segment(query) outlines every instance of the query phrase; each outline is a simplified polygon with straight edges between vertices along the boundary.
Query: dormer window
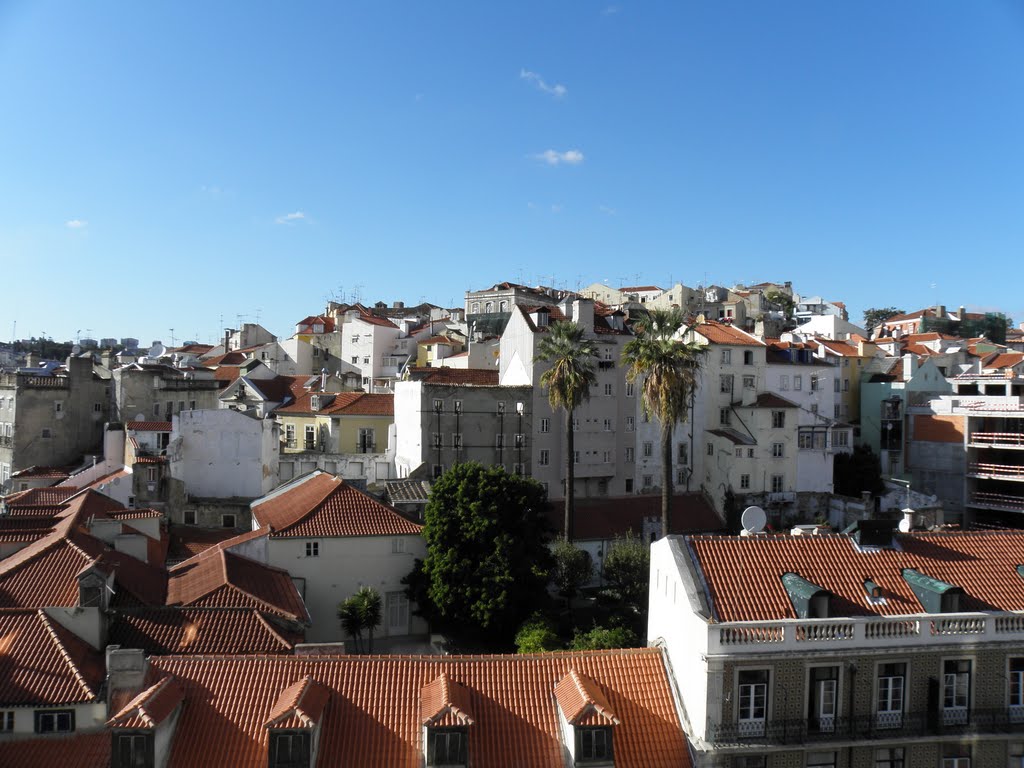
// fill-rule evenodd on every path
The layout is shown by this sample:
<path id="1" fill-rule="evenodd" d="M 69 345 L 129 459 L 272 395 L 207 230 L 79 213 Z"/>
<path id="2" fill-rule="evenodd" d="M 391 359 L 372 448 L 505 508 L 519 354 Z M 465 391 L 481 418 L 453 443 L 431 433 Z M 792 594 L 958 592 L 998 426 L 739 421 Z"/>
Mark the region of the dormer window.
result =
<path id="1" fill-rule="evenodd" d="M 961 611 L 961 599 L 965 592 L 959 587 L 928 576 L 915 569 L 906 568 L 901 572 L 904 579 L 911 588 L 922 607 L 926 613 L 956 613 Z"/>
<path id="2" fill-rule="evenodd" d="M 421 720 L 424 730 L 425 761 L 428 768 L 465 768 L 468 764 L 468 748 L 469 728 L 475 723 L 468 709 L 470 694 L 465 687 L 443 674 L 421 689 L 420 704 Z"/>
<path id="3" fill-rule="evenodd" d="M 320 405 L 320 397 L 317 395 L 312 395 L 310 399 L 310 406 L 312 411 L 319 411 L 321 406 Z"/>
<path id="4" fill-rule="evenodd" d="M 468 735 L 465 728 L 428 728 L 426 765 L 432 768 L 453 768 L 467 765 L 467 755 Z"/>
<path id="5" fill-rule="evenodd" d="M 111 768 L 152 768 L 155 764 L 154 734 L 150 731 L 143 731 L 139 732 L 114 732 L 112 740 Z"/>
<path id="6" fill-rule="evenodd" d="M 315 761 L 321 721 L 330 696 L 329 689 L 308 676 L 293 684 L 281 692 L 265 726 L 269 732 L 268 747 L 268 768 L 311 768 Z"/>
<path id="7" fill-rule="evenodd" d="M 815 618 L 829 618 L 829 592 L 823 588 L 805 579 L 796 573 L 788 572 L 781 576 L 783 584 L 797 617 L 802 619 Z"/>
<path id="8" fill-rule="evenodd" d="M 558 707 L 559 720 L 562 727 L 564 744 L 569 751 L 574 765 L 614 765 L 613 741 L 614 729 L 620 722 L 612 710 L 607 697 L 595 681 L 571 670 L 555 687 L 555 696 Z"/>
<path id="9" fill-rule="evenodd" d="M 307 730 L 296 730 L 294 731 L 276 731 L 270 734 L 268 761 L 268 768 L 311 768 L 311 733 Z"/>
<path id="10" fill-rule="evenodd" d="M 612 727 L 577 727 L 576 732 L 576 764 L 578 765 L 595 762 L 609 762 L 613 760 L 612 741 Z"/>

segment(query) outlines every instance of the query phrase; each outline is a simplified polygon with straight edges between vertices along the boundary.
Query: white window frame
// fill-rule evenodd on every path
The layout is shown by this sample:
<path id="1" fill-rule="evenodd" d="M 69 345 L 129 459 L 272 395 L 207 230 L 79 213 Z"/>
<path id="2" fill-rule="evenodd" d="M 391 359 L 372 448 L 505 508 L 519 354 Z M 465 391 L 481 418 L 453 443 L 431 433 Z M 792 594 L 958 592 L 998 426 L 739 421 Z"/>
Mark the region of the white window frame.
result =
<path id="1" fill-rule="evenodd" d="M 550 430 L 550 419 L 546 417 L 540 417 L 539 430 L 540 433 L 548 433 Z"/>
<path id="2" fill-rule="evenodd" d="M 740 669 L 736 670 L 736 720 L 739 737 L 763 736 L 769 712 L 769 699 L 771 679 L 771 668 L 758 668 Z M 746 673 L 765 673 L 765 681 L 742 683 L 741 678 Z"/>
<path id="3" fill-rule="evenodd" d="M 907 680 L 909 676 L 909 662 L 900 660 L 885 662 L 878 662 L 875 669 L 874 690 L 874 706 L 877 729 L 890 729 L 902 727 L 907 698 Z M 902 665 L 902 675 L 882 675 L 883 666 Z"/>
<path id="4" fill-rule="evenodd" d="M 311 542 L 307 541 L 305 544 L 305 557 L 310 558 L 319 557 L 319 542 Z"/>

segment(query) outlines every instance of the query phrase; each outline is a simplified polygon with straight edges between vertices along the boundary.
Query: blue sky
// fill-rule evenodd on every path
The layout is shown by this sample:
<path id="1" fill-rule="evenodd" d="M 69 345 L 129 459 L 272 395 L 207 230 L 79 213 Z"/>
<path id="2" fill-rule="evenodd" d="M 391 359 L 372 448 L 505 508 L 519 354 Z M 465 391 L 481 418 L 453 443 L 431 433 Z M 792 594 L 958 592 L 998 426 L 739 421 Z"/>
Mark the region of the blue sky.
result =
<path id="1" fill-rule="evenodd" d="M 287 336 L 298 319 L 321 311 L 328 297 L 461 305 L 464 292 L 504 280 L 575 287 L 606 280 L 612 285 L 792 280 L 797 291 L 846 302 L 856 322 L 865 307 L 897 305 L 909 310 L 936 303 L 998 309 L 1024 321 L 1024 7 L 1016 0 L 866 2 L 591 2 L 73 3 L 0 1 L 0 339 L 35 335 L 117 337 L 211 341 L 241 317 Z"/>

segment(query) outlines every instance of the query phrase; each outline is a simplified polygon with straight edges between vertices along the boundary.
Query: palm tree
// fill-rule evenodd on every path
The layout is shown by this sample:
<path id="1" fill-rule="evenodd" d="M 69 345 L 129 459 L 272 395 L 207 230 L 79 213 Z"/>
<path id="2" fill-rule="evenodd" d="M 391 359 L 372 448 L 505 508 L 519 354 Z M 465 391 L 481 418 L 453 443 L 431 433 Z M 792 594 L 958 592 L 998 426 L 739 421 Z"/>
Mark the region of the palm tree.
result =
<path id="1" fill-rule="evenodd" d="M 362 620 L 360 614 L 359 607 L 355 596 L 351 596 L 337 606 L 337 614 L 345 635 L 353 638 L 355 649 L 357 653 L 361 651 L 362 627 Z"/>
<path id="2" fill-rule="evenodd" d="M 366 629 L 368 633 L 368 645 L 367 649 L 368 653 L 373 653 L 373 645 L 374 629 L 382 622 L 382 600 L 380 594 L 371 587 L 364 586 L 360 588 L 354 596 L 358 611 L 361 627 Z"/>
<path id="3" fill-rule="evenodd" d="M 569 542 L 572 538 L 572 517 L 574 506 L 574 462 L 575 458 L 573 422 L 575 409 L 583 402 L 589 399 L 591 388 L 596 382 L 595 362 L 597 358 L 597 347 L 594 341 L 584 338 L 584 329 L 575 322 L 556 322 L 549 327 L 549 331 L 539 343 L 536 355 L 537 359 L 550 362 L 552 366 L 542 374 L 540 380 L 541 385 L 547 389 L 551 410 L 564 409 L 566 438 L 565 477 L 564 539 Z"/>
<path id="4" fill-rule="evenodd" d="M 677 310 L 654 309 L 650 311 L 635 324 L 636 336 L 626 344 L 623 350 L 623 361 L 628 367 L 627 378 L 631 383 L 641 379 L 641 404 L 646 416 L 654 415 L 661 423 L 660 443 L 662 462 L 662 535 L 668 535 L 673 488 L 672 473 L 672 442 L 675 423 L 685 420 L 695 388 L 704 348 L 696 343 L 687 343 L 675 338 L 684 325 L 682 314 Z"/>

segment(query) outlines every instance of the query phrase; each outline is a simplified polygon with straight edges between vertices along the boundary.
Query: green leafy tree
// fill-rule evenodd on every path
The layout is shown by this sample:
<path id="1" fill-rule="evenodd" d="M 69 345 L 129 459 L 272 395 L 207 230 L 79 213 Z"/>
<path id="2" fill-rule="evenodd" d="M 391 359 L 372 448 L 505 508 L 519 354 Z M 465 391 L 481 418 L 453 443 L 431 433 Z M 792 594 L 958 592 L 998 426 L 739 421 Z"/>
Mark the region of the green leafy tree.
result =
<path id="1" fill-rule="evenodd" d="M 705 348 L 696 343 L 686 343 L 676 337 L 684 325 L 682 314 L 678 309 L 666 310 L 656 309 L 646 314 L 635 325 L 635 336 L 623 348 L 623 361 L 627 366 L 627 379 L 632 382 L 640 381 L 642 408 L 647 416 L 653 415 L 659 420 L 661 428 L 660 438 L 662 493 L 661 513 L 663 535 L 668 535 L 673 493 L 672 460 L 672 446 L 674 429 L 677 422 L 685 420 L 696 385 L 697 377 Z"/>
<path id="2" fill-rule="evenodd" d="M 880 457 L 866 445 L 857 445 L 851 453 L 839 453 L 835 455 L 833 465 L 834 492 L 838 494 L 853 497 L 859 497 L 863 491 L 869 491 L 874 496 L 879 496 L 885 493 L 885 485 L 882 478 Z"/>
<path id="3" fill-rule="evenodd" d="M 784 316 L 788 319 L 792 317 L 795 306 L 795 303 L 791 295 L 779 290 L 769 290 L 764 295 L 765 300 L 773 307 L 779 311 L 783 312 Z"/>
<path id="4" fill-rule="evenodd" d="M 565 454 L 564 539 L 571 542 L 574 505 L 574 438 L 573 423 L 575 409 L 589 398 L 591 389 L 597 380 L 596 371 L 597 347 L 594 341 L 584 337 L 584 328 L 573 322 L 556 322 L 550 326 L 548 332 L 539 343 L 536 356 L 540 360 L 552 363 L 551 367 L 542 374 L 540 380 L 542 386 L 547 390 L 549 403 L 552 410 L 565 409 L 566 450 Z"/>
<path id="5" fill-rule="evenodd" d="M 539 614 L 535 614 L 521 626 L 515 637 L 515 642 L 517 653 L 524 654 L 533 654 L 553 651 L 561 649 L 561 642 L 550 620 Z"/>
<path id="6" fill-rule="evenodd" d="M 863 314 L 865 330 L 870 330 L 876 327 L 889 318 L 898 315 L 905 314 L 904 310 L 894 307 L 888 307 L 884 308 L 870 308 L 865 310 Z"/>
<path id="7" fill-rule="evenodd" d="M 602 574 L 608 586 L 601 595 L 612 616 L 627 619 L 637 633 L 642 632 L 645 624 L 648 607 L 648 599 L 650 554 L 648 545 L 639 537 L 630 532 L 624 537 L 615 538 L 604 557 Z"/>
<path id="8" fill-rule="evenodd" d="M 551 531 L 544 513 L 545 495 L 542 485 L 531 479 L 509 474 L 499 467 L 485 467 L 477 463 L 457 464 L 435 482 L 425 512 L 423 534 L 428 551 L 418 570 L 405 578 L 409 596 L 421 605 L 421 614 L 429 617 L 457 643 L 494 648 L 510 648 L 517 628 L 528 615 L 545 604 L 552 559 L 549 545 Z"/>
<path id="9" fill-rule="evenodd" d="M 570 542 L 562 539 L 553 548 L 554 565 L 552 571 L 552 579 L 560 596 L 564 599 L 571 619 L 572 613 L 572 600 L 577 596 L 579 589 L 588 583 L 593 576 L 593 564 L 589 553 L 585 550 L 576 547 Z"/>
<path id="10" fill-rule="evenodd" d="M 636 633 L 626 627 L 619 626 L 613 627 L 594 626 L 591 630 L 584 632 L 577 630 L 571 645 L 571 650 L 582 651 L 636 647 L 640 645 L 639 639 Z"/>

